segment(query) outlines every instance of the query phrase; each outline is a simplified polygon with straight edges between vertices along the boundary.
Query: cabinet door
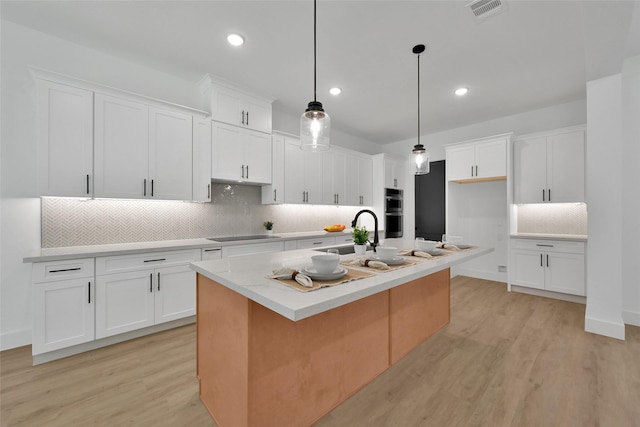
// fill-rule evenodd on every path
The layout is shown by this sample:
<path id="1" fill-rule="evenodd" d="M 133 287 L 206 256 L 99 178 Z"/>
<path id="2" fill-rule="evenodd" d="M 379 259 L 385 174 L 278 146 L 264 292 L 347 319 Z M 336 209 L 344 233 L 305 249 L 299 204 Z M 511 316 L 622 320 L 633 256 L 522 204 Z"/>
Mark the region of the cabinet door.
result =
<path id="1" fill-rule="evenodd" d="M 345 187 L 346 198 L 344 204 L 354 206 L 362 205 L 361 192 L 361 185 L 365 183 L 361 177 L 363 165 L 361 162 L 361 158 L 352 154 L 346 155 L 346 165 L 347 163 L 345 178 L 346 189 Z M 371 181 L 371 176 L 368 180 Z"/>
<path id="2" fill-rule="evenodd" d="M 359 184 L 358 184 L 360 196 L 358 205 L 371 206 L 373 203 L 373 188 L 372 184 L 373 180 L 373 162 L 371 158 L 359 158 L 358 163 L 359 164 L 358 171 L 358 176 Z M 349 185 L 348 181 L 346 185 Z"/>
<path id="3" fill-rule="evenodd" d="M 138 271 L 97 276 L 96 281 L 96 338 L 102 338 L 154 325 L 154 311 L 153 270 Z"/>
<path id="4" fill-rule="evenodd" d="M 506 161 L 507 149 L 505 140 L 495 141 L 475 144 L 475 157 L 477 169 L 474 168 L 474 176 L 477 178 L 502 177 L 507 175 Z"/>
<path id="5" fill-rule="evenodd" d="M 193 125 L 193 201 L 207 202 L 211 201 L 211 175 L 212 158 L 211 133 L 212 123 L 210 119 L 194 118 Z"/>
<path id="6" fill-rule="evenodd" d="M 38 155 L 39 195 L 52 196 L 86 197 L 92 195 L 93 179 L 93 92 L 38 79 L 38 140 Z"/>
<path id="7" fill-rule="evenodd" d="M 212 122 L 212 178 L 222 180 L 242 180 L 244 169 L 243 159 L 244 151 L 242 141 L 242 135 L 243 129 L 238 127 L 216 122 Z"/>
<path id="8" fill-rule="evenodd" d="M 288 204 L 297 204 L 304 203 L 305 199 L 305 165 L 304 161 L 305 157 L 305 152 L 300 149 L 299 141 L 292 138 L 285 138 L 285 180 L 286 184 L 284 201 Z"/>
<path id="9" fill-rule="evenodd" d="M 33 355 L 39 354 L 87 342 L 94 339 L 94 303 L 92 279 L 75 279 L 55 282 L 33 284 L 34 307 L 32 351 Z"/>
<path id="10" fill-rule="evenodd" d="M 213 120 L 238 126 L 243 125 L 244 120 L 243 109 L 243 98 L 242 94 L 232 89 L 218 85 L 213 85 L 212 90 L 212 118 Z"/>
<path id="11" fill-rule="evenodd" d="M 526 140 L 519 140 L 514 142 L 514 203 L 541 203 L 546 200 L 546 196 L 542 196 L 547 187 L 546 180 L 546 165 L 547 161 L 546 146 L 546 137 Z"/>
<path id="12" fill-rule="evenodd" d="M 271 156 L 271 136 L 266 134 L 249 130 L 244 130 L 244 155 L 243 164 L 245 167 L 245 173 L 244 180 L 249 182 L 265 184 L 270 184 L 272 171 Z"/>
<path id="13" fill-rule="evenodd" d="M 149 177 L 150 181 L 149 196 L 156 199 L 173 200 L 191 200 L 192 194 L 192 116 L 167 110 L 149 107 Z"/>
<path id="14" fill-rule="evenodd" d="M 449 149 L 446 152 L 446 165 L 447 181 L 458 180 L 471 179 L 475 177 L 475 148 L 472 144 L 468 146 L 460 147 Z"/>
<path id="15" fill-rule="evenodd" d="M 245 116 L 245 125 L 251 129 L 270 134 L 272 130 L 272 108 L 271 104 L 259 98 L 246 95 L 244 104 Z"/>
<path id="16" fill-rule="evenodd" d="M 348 204 L 347 200 L 345 179 L 346 177 L 346 157 L 344 153 L 332 150 L 328 152 L 321 153 L 323 166 L 322 171 L 323 181 L 322 185 L 323 187 L 322 191 L 323 195 L 322 200 L 323 204 L 334 205 L 344 205 Z"/>
<path id="17" fill-rule="evenodd" d="M 542 252 L 514 249 L 513 252 L 513 285 L 524 286 L 532 288 L 541 289 L 545 289 L 545 268 L 544 264 L 545 260 Z"/>
<path id="18" fill-rule="evenodd" d="M 313 204 L 322 204 L 322 186 L 323 182 L 322 163 L 322 154 L 308 151 L 303 151 L 304 157 L 305 187 L 307 194 L 307 199 L 306 203 Z"/>
<path id="19" fill-rule="evenodd" d="M 174 320 L 193 315 L 195 315 L 196 299 L 196 272 L 190 269 L 189 264 L 175 267 L 157 268 L 154 274 L 155 284 L 155 324 Z"/>
<path id="20" fill-rule="evenodd" d="M 149 130 L 148 109 L 146 105 L 131 101 L 96 93 L 95 98 L 95 160 L 94 164 L 95 172 L 95 182 L 94 191 L 95 197 L 126 198 L 140 198 L 147 197 L 150 193 L 150 183 L 146 182 L 149 175 L 148 159 L 149 147 Z"/>
<path id="21" fill-rule="evenodd" d="M 583 296 L 586 295 L 585 290 L 585 267 L 583 254 L 554 253 L 549 253 L 545 254 L 546 277 L 546 290 L 553 291 Z"/>
<path id="22" fill-rule="evenodd" d="M 552 136 L 547 139 L 547 185 L 550 192 L 549 201 L 558 203 L 569 202 L 585 202 L 585 175 L 584 168 L 585 164 L 584 143 L 584 131 L 578 131 Z"/>
<path id="23" fill-rule="evenodd" d="M 262 186 L 262 204 L 280 204 L 284 202 L 285 165 L 285 137 L 282 135 L 273 135 L 271 143 L 272 150 L 271 153 L 271 185 Z"/>

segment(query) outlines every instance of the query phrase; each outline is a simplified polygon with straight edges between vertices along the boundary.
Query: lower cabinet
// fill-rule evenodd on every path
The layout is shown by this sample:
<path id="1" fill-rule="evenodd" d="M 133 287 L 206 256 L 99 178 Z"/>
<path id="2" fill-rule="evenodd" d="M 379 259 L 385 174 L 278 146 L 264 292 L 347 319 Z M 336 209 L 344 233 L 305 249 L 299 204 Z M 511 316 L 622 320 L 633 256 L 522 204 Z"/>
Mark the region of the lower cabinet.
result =
<path id="1" fill-rule="evenodd" d="M 512 272 L 511 284 L 520 286 L 582 296 L 586 296 L 585 283 L 585 244 L 580 242 L 514 239 L 512 246 Z"/>

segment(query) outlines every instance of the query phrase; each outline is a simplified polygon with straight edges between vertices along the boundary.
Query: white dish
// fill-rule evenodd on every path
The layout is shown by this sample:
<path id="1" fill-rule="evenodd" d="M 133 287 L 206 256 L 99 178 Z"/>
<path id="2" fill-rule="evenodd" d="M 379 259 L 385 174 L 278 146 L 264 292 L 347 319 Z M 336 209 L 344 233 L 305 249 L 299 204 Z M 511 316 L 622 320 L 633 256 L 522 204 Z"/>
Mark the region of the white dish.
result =
<path id="1" fill-rule="evenodd" d="M 426 252 L 433 256 L 441 256 L 447 253 L 445 252 L 447 251 L 440 249 L 435 249 L 431 250 L 425 251 Z"/>
<path id="2" fill-rule="evenodd" d="M 373 260 L 383 262 L 387 264 L 388 265 L 400 265 L 404 263 L 405 261 L 404 257 L 398 256 L 397 256 L 390 260 L 381 259 L 379 256 L 373 256 L 369 259 Z"/>
<path id="3" fill-rule="evenodd" d="M 464 249 L 468 249 L 472 247 L 471 245 L 465 244 L 458 244 L 456 245 L 459 249 L 463 250 Z"/>
<path id="4" fill-rule="evenodd" d="M 308 268 L 303 268 L 302 273 L 308 276 L 313 280 L 335 280 L 340 278 L 346 275 L 348 271 L 348 269 L 341 267 L 337 267 L 332 273 L 324 274 L 318 273 L 316 269 L 312 267 Z"/>

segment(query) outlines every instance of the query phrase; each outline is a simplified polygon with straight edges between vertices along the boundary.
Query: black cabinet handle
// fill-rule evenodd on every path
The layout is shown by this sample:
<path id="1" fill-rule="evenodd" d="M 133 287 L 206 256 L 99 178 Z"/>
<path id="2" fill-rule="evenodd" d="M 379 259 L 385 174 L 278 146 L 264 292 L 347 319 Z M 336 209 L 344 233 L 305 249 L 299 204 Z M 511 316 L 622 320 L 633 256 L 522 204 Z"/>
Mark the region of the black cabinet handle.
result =
<path id="1" fill-rule="evenodd" d="M 245 124 L 245 113 L 243 109 L 242 114 L 242 124 Z"/>
<path id="2" fill-rule="evenodd" d="M 540 266 L 543 267 L 543 255 L 541 252 L 540 257 Z"/>
<path id="3" fill-rule="evenodd" d="M 147 190 L 146 192 L 147 186 L 147 179 L 144 179 L 143 182 L 143 196 L 146 197 L 147 195 Z"/>
<path id="4" fill-rule="evenodd" d="M 275 188 L 273 192 L 274 192 L 274 194 L 273 201 L 276 202 L 277 200 L 277 193 Z"/>
<path id="5" fill-rule="evenodd" d="M 477 178 L 478 174 L 478 167 L 476 164 L 475 169 L 475 175 Z"/>
<path id="6" fill-rule="evenodd" d="M 204 252 L 208 252 L 221 251 L 221 248 L 215 248 L 211 249 L 204 249 Z"/>
<path id="7" fill-rule="evenodd" d="M 249 126 L 249 113 L 247 110 L 246 115 L 246 125 Z"/>
<path id="8" fill-rule="evenodd" d="M 150 292 L 153 292 L 152 282 L 153 280 L 152 274 L 151 272 L 149 276 L 150 280 Z"/>
<path id="9" fill-rule="evenodd" d="M 244 165 L 241 165 L 242 174 L 242 178 L 245 178 Z"/>
<path id="10" fill-rule="evenodd" d="M 157 259 L 145 260 L 143 262 L 147 263 L 148 262 L 153 262 L 166 261 L 166 258 L 161 258 Z"/>
<path id="11" fill-rule="evenodd" d="M 211 197 L 211 184 L 208 184 L 207 189 L 207 198 L 210 199 Z"/>
<path id="12" fill-rule="evenodd" d="M 546 266 L 549 267 L 549 256 L 547 253 L 546 258 Z"/>
<path id="13" fill-rule="evenodd" d="M 551 202 L 551 191 L 552 190 L 548 189 L 548 201 Z"/>
<path id="14" fill-rule="evenodd" d="M 473 173 L 473 165 L 471 165 L 471 176 L 473 177 L 474 176 Z"/>
<path id="15" fill-rule="evenodd" d="M 554 247 L 554 245 L 550 244 L 536 244 L 536 246 L 541 247 Z"/>
<path id="16" fill-rule="evenodd" d="M 157 275 L 157 290 L 160 291 L 160 272 L 158 272 Z"/>
<path id="17" fill-rule="evenodd" d="M 247 164 L 246 169 L 246 179 L 249 179 L 249 167 Z"/>
<path id="18" fill-rule="evenodd" d="M 151 197 L 155 196 L 154 195 L 154 181 L 152 178 L 151 183 Z"/>
<path id="19" fill-rule="evenodd" d="M 56 270 L 50 270 L 50 273 L 69 272 L 70 271 L 78 271 L 82 269 L 79 267 L 75 267 L 77 268 L 60 269 Z"/>
<path id="20" fill-rule="evenodd" d="M 543 196 L 543 201 L 546 201 L 545 195 L 545 191 L 543 188 L 542 192 Z"/>
<path id="21" fill-rule="evenodd" d="M 88 285 L 88 302 L 90 305 L 91 301 L 91 283 L 89 280 Z"/>
<path id="22" fill-rule="evenodd" d="M 89 194 L 90 194 L 90 177 L 88 173 L 86 176 L 86 193 Z"/>

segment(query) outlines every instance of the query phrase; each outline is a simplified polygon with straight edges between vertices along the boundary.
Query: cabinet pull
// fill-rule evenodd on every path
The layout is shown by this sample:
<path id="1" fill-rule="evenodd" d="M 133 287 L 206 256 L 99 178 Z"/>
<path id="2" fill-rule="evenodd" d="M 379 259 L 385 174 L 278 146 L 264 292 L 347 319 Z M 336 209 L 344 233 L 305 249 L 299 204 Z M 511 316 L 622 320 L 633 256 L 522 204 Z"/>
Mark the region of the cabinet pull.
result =
<path id="1" fill-rule="evenodd" d="M 245 120 L 244 117 L 245 113 L 243 109 L 242 114 L 242 124 L 245 124 Z"/>
<path id="2" fill-rule="evenodd" d="M 242 175 L 242 178 L 246 177 L 243 175 L 245 175 L 244 170 L 244 165 L 241 166 L 242 172 L 241 171 Z"/>
<path id="3" fill-rule="evenodd" d="M 152 178 L 151 183 L 151 197 L 155 196 L 154 195 L 154 181 Z"/>
<path id="4" fill-rule="evenodd" d="M 311 244 L 316 245 L 320 245 L 324 242 L 320 241 L 318 242 L 314 242 Z"/>
<path id="5" fill-rule="evenodd" d="M 147 195 L 147 190 L 146 192 L 147 186 L 147 179 L 144 179 L 143 182 L 143 196 L 146 197 Z"/>
<path id="6" fill-rule="evenodd" d="M 475 176 L 478 177 L 478 167 L 476 164 L 475 169 Z"/>
<path id="7" fill-rule="evenodd" d="M 158 272 L 157 275 L 157 290 L 160 291 L 160 272 Z"/>
<path id="8" fill-rule="evenodd" d="M 89 194 L 90 194 L 90 178 L 88 173 L 86 176 L 86 193 Z"/>
<path id="9" fill-rule="evenodd" d="M 210 199 L 211 197 L 211 184 L 208 184 L 207 189 L 207 198 Z"/>
<path id="10" fill-rule="evenodd" d="M 153 262 L 166 261 L 166 258 L 160 258 L 158 259 L 144 260 L 145 263 L 149 262 Z"/>
<path id="11" fill-rule="evenodd" d="M 541 247 L 554 247 L 554 245 L 550 244 L 536 244 L 536 246 Z"/>
<path id="12" fill-rule="evenodd" d="M 540 266 L 543 267 L 543 255 L 541 252 L 540 257 Z"/>
<path id="13" fill-rule="evenodd" d="M 246 125 L 249 126 L 249 113 L 247 110 L 246 115 Z"/>
<path id="14" fill-rule="evenodd" d="M 549 256 L 547 253 L 546 258 L 546 266 L 549 267 Z"/>
<path id="15" fill-rule="evenodd" d="M 274 195 L 273 197 L 273 201 L 276 202 L 277 198 L 277 196 L 276 189 L 273 190 Z"/>
<path id="16" fill-rule="evenodd" d="M 548 201 L 551 202 L 551 191 L 552 190 L 548 189 Z"/>
<path id="17" fill-rule="evenodd" d="M 543 188 L 542 192 L 543 196 L 543 202 L 546 201 L 545 195 L 545 191 Z"/>
<path id="18" fill-rule="evenodd" d="M 70 272 L 68 271 L 77 271 L 81 270 L 81 267 L 75 267 L 77 268 L 60 269 L 54 270 L 50 270 L 49 273 Z"/>
<path id="19" fill-rule="evenodd" d="M 246 179 L 249 179 L 249 167 L 247 164 L 246 169 Z"/>
<path id="20" fill-rule="evenodd" d="M 473 165 L 471 165 L 471 176 L 473 177 L 474 176 L 473 173 Z"/>
<path id="21" fill-rule="evenodd" d="M 152 282 L 153 280 L 152 274 L 151 272 L 149 276 L 150 280 L 150 292 L 153 292 Z"/>
<path id="22" fill-rule="evenodd" d="M 88 285 L 88 302 L 90 305 L 91 301 L 91 283 L 89 280 Z"/>
<path id="23" fill-rule="evenodd" d="M 339 201 L 339 194 L 336 194 L 336 204 L 337 204 L 341 203 Z"/>
<path id="24" fill-rule="evenodd" d="M 212 249 L 204 249 L 204 252 L 210 252 L 218 251 L 222 250 L 219 248 L 214 248 Z"/>

